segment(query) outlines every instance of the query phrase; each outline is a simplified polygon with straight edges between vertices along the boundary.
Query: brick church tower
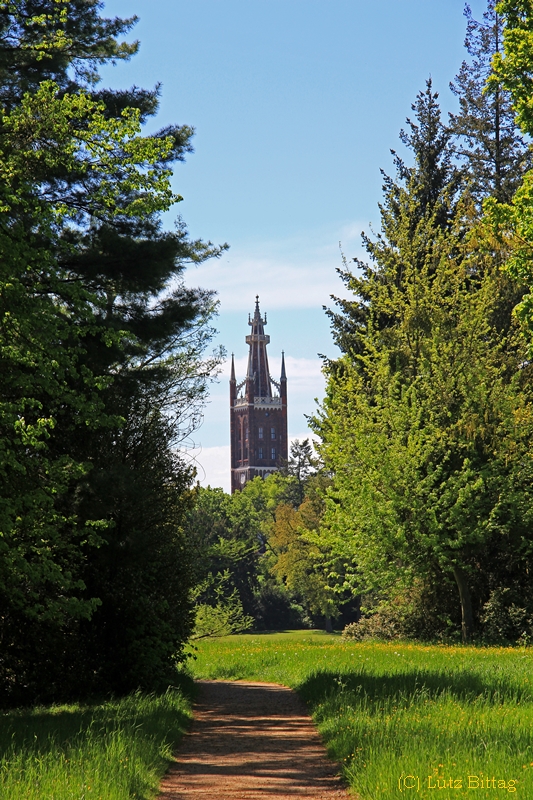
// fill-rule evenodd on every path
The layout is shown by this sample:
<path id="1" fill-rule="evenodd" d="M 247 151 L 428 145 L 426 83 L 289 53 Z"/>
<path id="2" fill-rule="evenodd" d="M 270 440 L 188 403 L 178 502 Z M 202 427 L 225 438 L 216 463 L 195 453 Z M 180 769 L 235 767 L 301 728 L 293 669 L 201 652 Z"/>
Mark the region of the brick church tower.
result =
<path id="1" fill-rule="evenodd" d="M 231 453 L 231 493 L 243 488 L 246 483 L 257 476 L 264 477 L 280 468 L 281 462 L 288 460 L 287 389 L 284 358 L 282 353 L 281 377 L 279 383 L 270 377 L 266 345 L 270 342 L 270 337 L 264 333 L 264 327 L 267 323 L 266 315 L 262 318 L 259 308 L 259 299 L 257 295 L 254 315 L 248 322 L 252 332 L 245 338 L 249 348 L 248 364 L 246 378 L 237 384 L 235 376 L 234 359 L 232 354 L 230 386 Z M 277 394 L 273 393 L 273 385 L 277 390 Z"/>

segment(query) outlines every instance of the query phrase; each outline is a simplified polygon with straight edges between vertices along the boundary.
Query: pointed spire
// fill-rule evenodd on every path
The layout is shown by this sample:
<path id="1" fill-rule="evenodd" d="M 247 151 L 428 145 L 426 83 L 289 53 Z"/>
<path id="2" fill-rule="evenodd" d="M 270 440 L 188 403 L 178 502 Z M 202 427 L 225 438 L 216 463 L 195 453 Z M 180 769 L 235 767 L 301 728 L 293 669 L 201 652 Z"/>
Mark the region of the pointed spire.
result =
<path id="1" fill-rule="evenodd" d="M 266 318 L 262 318 L 259 306 L 259 295 L 256 295 L 255 308 L 253 318 L 248 322 L 251 328 L 251 332 L 246 338 L 246 342 L 250 346 L 248 359 L 247 380 L 253 381 L 253 387 L 254 397 L 272 397 L 272 392 L 266 347 L 270 341 L 270 337 L 263 331 L 266 324 Z"/>
<path id="2" fill-rule="evenodd" d="M 287 380 L 286 376 L 285 365 L 284 355 L 284 351 L 282 351 L 281 373 L 281 377 L 280 379 L 281 381 L 285 381 Z"/>
<path id="3" fill-rule="evenodd" d="M 234 355 L 232 352 L 231 357 L 231 372 L 230 381 L 232 382 L 236 382 L 235 371 L 234 359 Z"/>

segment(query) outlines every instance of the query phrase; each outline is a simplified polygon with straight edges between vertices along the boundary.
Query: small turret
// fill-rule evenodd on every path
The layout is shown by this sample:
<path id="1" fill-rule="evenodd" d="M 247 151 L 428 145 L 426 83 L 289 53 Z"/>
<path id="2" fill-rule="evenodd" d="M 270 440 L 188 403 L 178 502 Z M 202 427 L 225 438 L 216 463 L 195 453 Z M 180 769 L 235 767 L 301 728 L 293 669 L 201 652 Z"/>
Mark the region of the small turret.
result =
<path id="1" fill-rule="evenodd" d="M 280 387 L 280 396 L 286 407 L 287 391 L 287 379 L 285 367 L 284 352 L 282 351 L 281 371 L 280 382 L 279 389 Z"/>
<path id="2" fill-rule="evenodd" d="M 237 392 L 235 370 L 234 359 L 234 355 L 232 352 L 231 360 L 231 364 L 230 387 L 230 404 L 232 407 L 237 396 Z"/>

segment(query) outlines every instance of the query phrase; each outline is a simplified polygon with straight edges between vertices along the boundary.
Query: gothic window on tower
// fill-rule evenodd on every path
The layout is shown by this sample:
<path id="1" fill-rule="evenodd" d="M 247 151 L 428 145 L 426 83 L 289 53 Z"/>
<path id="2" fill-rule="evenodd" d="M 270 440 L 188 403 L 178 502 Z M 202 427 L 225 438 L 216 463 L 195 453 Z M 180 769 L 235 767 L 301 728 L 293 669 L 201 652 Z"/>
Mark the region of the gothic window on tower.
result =
<path id="1" fill-rule="evenodd" d="M 276 448 L 271 448 L 271 459 L 274 460 L 276 459 Z"/>
<path id="2" fill-rule="evenodd" d="M 271 438 L 272 440 L 276 439 L 276 430 L 273 426 L 271 429 Z"/>
<path id="3" fill-rule="evenodd" d="M 258 437 L 259 439 L 263 439 L 263 427 L 259 427 L 258 430 Z"/>
<path id="4" fill-rule="evenodd" d="M 261 446 L 258 451 L 258 457 L 261 461 L 263 458 L 263 449 Z"/>
<path id="5" fill-rule="evenodd" d="M 248 440 L 249 436 L 249 430 L 250 429 L 246 428 L 245 435 L 246 440 Z"/>

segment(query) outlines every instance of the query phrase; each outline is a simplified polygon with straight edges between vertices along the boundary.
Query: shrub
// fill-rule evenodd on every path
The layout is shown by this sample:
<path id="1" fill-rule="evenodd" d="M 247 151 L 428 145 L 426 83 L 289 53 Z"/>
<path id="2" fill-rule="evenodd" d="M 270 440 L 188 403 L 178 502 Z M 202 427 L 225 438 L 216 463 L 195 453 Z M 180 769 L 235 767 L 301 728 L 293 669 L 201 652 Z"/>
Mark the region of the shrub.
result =
<path id="1" fill-rule="evenodd" d="M 484 605 L 481 619 L 483 626 L 483 637 L 486 642 L 493 643 L 517 642 L 527 644 L 533 641 L 533 598 L 521 588 L 514 587 L 496 588 L 491 593 L 489 599 Z"/>
<path id="2" fill-rule="evenodd" d="M 399 590 L 388 600 L 378 599 L 372 602 L 358 622 L 351 623 L 344 628 L 342 634 L 345 639 L 368 640 L 418 639 L 423 640 L 450 639 L 450 632 L 459 632 L 460 620 L 452 616 L 457 610 L 453 587 L 443 579 L 429 582 L 417 581 L 412 586 Z"/>

